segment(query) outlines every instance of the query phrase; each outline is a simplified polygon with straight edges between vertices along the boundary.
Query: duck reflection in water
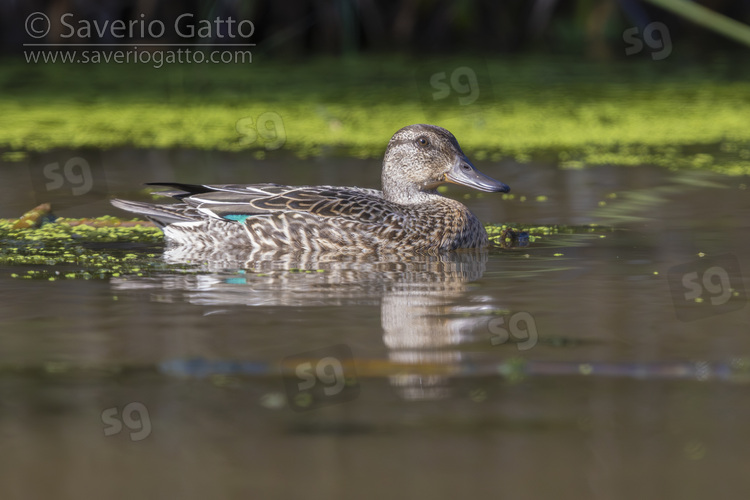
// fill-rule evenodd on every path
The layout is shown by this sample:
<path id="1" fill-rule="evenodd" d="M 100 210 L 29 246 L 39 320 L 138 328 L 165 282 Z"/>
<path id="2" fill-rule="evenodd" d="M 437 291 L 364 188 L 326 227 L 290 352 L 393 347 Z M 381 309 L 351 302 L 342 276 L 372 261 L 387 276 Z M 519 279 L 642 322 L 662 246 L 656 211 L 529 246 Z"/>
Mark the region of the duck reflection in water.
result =
<path id="1" fill-rule="evenodd" d="M 387 348 L 389 381 L 401 396 L 408 399 L 431 399 L 448 396 L 448 377 L 470 353 L 461 351 L 461 345 L 489 340 L 487 325 L 492 313 L 500 309 L 486 297 L 471 293 L 470 283 L 481 278 L 487 262 L 487 251 L 473 250 L 434 255 L 415 255 L 406 259 L 397 255 L 356 255 L 266 252 L 233 250 L 220 252 L 190 250 L 183 246 L 168 247 L 163 258 L 170 264 L 192 267 L 198 274 L 164 274 L 159 276 L 114 278 L 111 285 L 120 293 L 130 289 L 153 290 L 152 300 L 175 302 L 183 300 L 196 305 L 211 307 L 247 306 L 292 308 L 330 306 L 380 305 L 383 342 Z"/>

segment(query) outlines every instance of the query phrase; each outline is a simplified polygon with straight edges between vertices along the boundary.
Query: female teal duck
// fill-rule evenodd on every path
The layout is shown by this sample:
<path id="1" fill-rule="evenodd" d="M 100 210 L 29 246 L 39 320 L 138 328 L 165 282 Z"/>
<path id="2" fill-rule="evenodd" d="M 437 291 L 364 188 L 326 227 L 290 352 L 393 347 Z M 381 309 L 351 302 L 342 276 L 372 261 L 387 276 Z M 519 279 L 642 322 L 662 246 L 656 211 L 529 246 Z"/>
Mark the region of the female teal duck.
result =
<path id="1" fill-rule="evenodd" d="M 478 248 L 488 245 L 488 237 L 483 225 L 462 203 L 439 195 L 436 188 L 447 181 L 487 192 L 509 192 L 508 186 L 479 172 L 465 156 L 454 136 L 449 131 L 436 126 L 419 124 L 405 127 L 394 134 L 386 149 L 382 171 L 382 191 L 355 187 L 311 186 L 294 187 L 275 184 L 225 185 L 156 184 L 179 189 L 160 193 L 181 200 L 176 204 L 160 205 L 112 199 L 113 206 L 148 217 L 157 224 L 171 243 L 201 248 L 241 247 L 253 250 L 327 251 L 358 253 L 370 251 L 425 252 L 434 253 L 462 248 Z"/>

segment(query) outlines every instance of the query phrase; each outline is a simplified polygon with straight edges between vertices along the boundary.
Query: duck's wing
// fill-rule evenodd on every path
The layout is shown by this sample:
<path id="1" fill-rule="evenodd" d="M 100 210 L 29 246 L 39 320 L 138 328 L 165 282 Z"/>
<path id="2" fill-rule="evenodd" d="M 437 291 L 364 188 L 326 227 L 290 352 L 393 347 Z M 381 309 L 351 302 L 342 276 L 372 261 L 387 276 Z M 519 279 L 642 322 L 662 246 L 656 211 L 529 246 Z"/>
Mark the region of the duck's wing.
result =
<path id="1" fill-rule="evenodd" d="M 156 193 L 171 196 L 182 201 L 189 207 L 208 216 L 243 222 L 249 217 L 260 217 L 289 212 L 302 212 L 322 217 L 343 217 L 363 222 L 374 222 L 380 219 L 389 209 L 380 191 L 372 189 L 326 186 L 312 186 L 294 187 L 275 184 L 225 185 L 160 184 L 177 190 Z"/>
<path id="2" fill-rule="evenodd" d="M 172 197 L 179 200 L 195 195 L 223 192 L 230 193 L 253 195 L 265 195 L 274 192 L 289 189 L 289 186 L 272 183 L 264 183 L 248 185 L 235 184 L 215 185 L 205 185 L 181 183 L 146 183 L 146 185 L 153 186 L 162 186 L 172 188 L 171 190 L 159 191 L 152 194 Z"/>
<path id="3" fill-rule="evenodd" d="M 158 226 L 162 228 L 170 224 L 182 222 L 188 222 L 202 219 L 203 215 L 194 208 L 181 203 L 179 204 L 156 204 L 118 199 L 113 199 L 109 202 L 117 208 L 143 216 L 152 221 Z"/>

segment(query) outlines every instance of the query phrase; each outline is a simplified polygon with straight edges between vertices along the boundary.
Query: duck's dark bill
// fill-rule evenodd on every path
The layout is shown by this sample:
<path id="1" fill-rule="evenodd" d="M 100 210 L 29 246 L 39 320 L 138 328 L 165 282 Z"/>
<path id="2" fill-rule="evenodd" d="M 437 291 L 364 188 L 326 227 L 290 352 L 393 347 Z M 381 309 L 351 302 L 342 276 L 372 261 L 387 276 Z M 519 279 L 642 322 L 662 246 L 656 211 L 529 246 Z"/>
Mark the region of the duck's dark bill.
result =
<path id="1" fill-rule="evenodd" d="M 446 181 L 457 184 L 462 185 L 486 192 L 509 192 L 511 187 L 486 175 L 477 170 L 468 160 L 456 161 L 452 168 L 446 175 Z"/>

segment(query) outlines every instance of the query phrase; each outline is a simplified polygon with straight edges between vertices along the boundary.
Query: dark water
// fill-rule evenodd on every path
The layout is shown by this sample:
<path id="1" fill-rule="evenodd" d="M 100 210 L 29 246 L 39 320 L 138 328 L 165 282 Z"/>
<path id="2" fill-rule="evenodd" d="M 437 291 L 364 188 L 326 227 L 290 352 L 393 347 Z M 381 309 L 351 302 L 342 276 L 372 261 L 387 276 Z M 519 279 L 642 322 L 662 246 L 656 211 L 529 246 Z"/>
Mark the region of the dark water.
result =
<path id="1" fill-rule="evenodd" d="M 561 170 L 552 165 L 478 162 L 480 169 L 512 186 L 514 199 L 452 191 L 484 221 L 566 226 L 524 247 L 430 258 L 349 259 L 304 255 L 225 255 L 220 259 L 169 252 L 159 257 L 182 264 L 179 271 L 97 280 L 44 281 L 11 279 L 25 267 L 0 268 L 0 431 L 3 447 L 0 470 L 3 498 L 463 498 L 749 498 L 750 329 L 744 273 L 750 272 L 750 218 L 749 179 L 640 167 Z M 219 182 L 274 182 L 378 186 L 379 163 L 336 159 L 300 160 L 196 152 L 78 151 L 33 156 L 21 162 L 2 164 L 0 217 L 15 217 L 37 203 L 52 200 L 61 216 L 116 214 L 105 202 L 109 196 L 137 196 L 141 181 Z M 54 172 L 62 174 L 61 188 L 54 184 Z M 86 193 L 74 195 L 72 189 L 87 185 Z"/>

